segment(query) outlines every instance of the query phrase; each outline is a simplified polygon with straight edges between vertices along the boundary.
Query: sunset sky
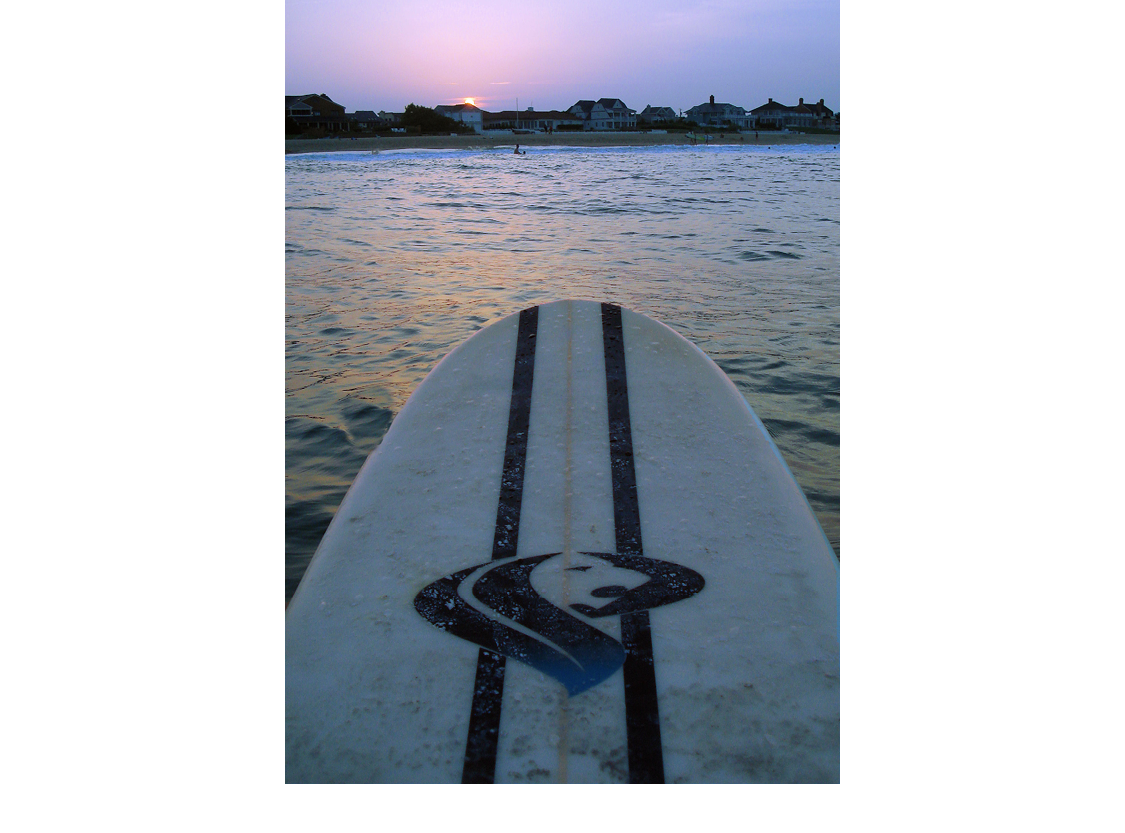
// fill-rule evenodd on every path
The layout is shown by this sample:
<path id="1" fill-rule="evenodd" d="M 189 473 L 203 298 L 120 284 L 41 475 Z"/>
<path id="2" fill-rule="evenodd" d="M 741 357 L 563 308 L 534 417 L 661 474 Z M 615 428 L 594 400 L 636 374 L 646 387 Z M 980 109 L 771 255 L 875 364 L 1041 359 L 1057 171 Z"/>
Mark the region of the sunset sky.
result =
<path id="1" fill-rule="evenodd" d="M 285 94 L 325 93 L 348 110 L 401 111 L 409 102 L 429 107 L 472 99 L 485 110 L 528 108 L 565 110 L 580 99 L 619 98 L 636 111 L 650 104 L 684 110 L 709 99 L 754 108 L 772 98 L 786 104 L 823 99 L 830 109 L 840 110 L 840 0 L 508 0 L 413 0 L 393 3 L 380 0 L 286 0 Z"/>

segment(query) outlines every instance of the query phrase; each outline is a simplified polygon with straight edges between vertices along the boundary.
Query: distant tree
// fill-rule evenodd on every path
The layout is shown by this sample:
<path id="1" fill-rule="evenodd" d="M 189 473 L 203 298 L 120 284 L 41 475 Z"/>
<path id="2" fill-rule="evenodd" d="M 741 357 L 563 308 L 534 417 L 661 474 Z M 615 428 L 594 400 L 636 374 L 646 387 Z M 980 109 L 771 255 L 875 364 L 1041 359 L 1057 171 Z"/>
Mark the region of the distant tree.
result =
<path id="1" fill-rule="evenodd" d="M 439 133 L 462 132 L 468 127 L 462 123 L 437 113 L 435 110 L 411 103 L 407 105 L 401 119 L 402 125 L 408 127 L 418 127 L 422 133 Z"/>

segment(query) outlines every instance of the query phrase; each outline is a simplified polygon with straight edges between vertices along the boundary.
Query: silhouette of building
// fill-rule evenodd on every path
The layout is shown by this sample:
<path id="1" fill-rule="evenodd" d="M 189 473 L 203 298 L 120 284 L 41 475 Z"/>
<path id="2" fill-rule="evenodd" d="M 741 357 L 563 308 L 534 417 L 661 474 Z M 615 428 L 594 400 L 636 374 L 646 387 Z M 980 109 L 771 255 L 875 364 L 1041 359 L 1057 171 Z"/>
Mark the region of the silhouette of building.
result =
<path id="1" fill-rule="evenodd" d="M 817 104 L 806 105 L 801 97 L 797 106 L 788 106 L 769 98 L 767 103 L 751 110 L 755 128 L 764 129 L 785 129 L 816 128 L 829 129 L 834 126 L 835 116 L 831 110 L 825 106 L 822 98 Z"/>
<path id="2" fill-rule="evenodd" d="M 294 96 L 286 96 L 286 117 L 292 119 L 301 129 L 322 128 L 330 132 L 346 131 L 349 123 L 344 106 L 335 102 L 323 93 Z"/>
<path id="3" fill-rule="evenodd" d="M 436 112 L 468 126 L 478 133 L 482 132 L 484 111 L 469 102 L 453 105 L 439 105 L 434 108 Z"/>
<path id="4" fill-rule="evenodd" d="M 620 99 L 612 98 L 603 98 L 596 101 L 588 100 L 577 101 L 568 111 L 582 119 L 583 130 L 627 130 L 636 128 L 636 112 L 625 105 Z"/>
<path id="5" fill-rule="evenodd" d="M 651 105 L 647 105 L 637 116 L 637 120 L 652 123 L 675 121 L 677 117 L 676 111 L 670 107 L 654 107 Z"/>
<path id="6" fill-rule="evenodd" d="M 747 128 L 751 126 L 751 121 L 745 109 L 739 106 L 726 103 L 716 103 L 713 94 L 707 103 L 696 105 L 685 112 L 685 117 L 695 122 L 701 126 L 726 127 L 737 129 Z"/>

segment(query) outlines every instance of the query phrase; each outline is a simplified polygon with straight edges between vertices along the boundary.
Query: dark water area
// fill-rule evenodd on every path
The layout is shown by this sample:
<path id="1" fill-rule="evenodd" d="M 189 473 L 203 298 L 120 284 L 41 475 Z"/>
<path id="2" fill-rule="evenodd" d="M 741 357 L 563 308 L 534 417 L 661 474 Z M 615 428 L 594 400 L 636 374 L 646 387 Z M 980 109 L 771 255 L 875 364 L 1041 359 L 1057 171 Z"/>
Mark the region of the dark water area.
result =
<path id="1" fill-rule="evenodd" d="M 778 147 L 537 148 L 518 158 L 508 149 L 311 154 L 286 157 L 286 599 L 290 598 L 348 486 L 414 389 L 445 354 L 482 327 L 533 304 L 566 298 L 605 299 L 658 319 L 698 345 L 726 372 L 767 427 L 839 555 L 839 150 L 819 144 Z"/>

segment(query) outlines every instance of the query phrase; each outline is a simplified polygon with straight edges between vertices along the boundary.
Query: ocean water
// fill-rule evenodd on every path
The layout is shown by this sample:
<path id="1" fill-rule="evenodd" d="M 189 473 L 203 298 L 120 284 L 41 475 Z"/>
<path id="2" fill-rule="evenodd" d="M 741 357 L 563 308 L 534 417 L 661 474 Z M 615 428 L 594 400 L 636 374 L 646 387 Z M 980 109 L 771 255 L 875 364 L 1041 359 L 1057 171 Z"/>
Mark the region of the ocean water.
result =
<path id="1" fill-rule="evenodd" d="M 416 150 L 289 155 L 286 159 L 286 599 L 290 598 L 347 488 L 415 387 L 446 353 L 477 330 L 529 305 L 565 298 L 608 300 L 662 321 L 699 346 L 726 372 L 764 422 L 839 555 L 839 150 L 826 145 L 619 148 L 531 148 L 521 157 L 508 148 L 441 151 Z"/>

